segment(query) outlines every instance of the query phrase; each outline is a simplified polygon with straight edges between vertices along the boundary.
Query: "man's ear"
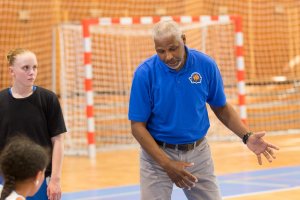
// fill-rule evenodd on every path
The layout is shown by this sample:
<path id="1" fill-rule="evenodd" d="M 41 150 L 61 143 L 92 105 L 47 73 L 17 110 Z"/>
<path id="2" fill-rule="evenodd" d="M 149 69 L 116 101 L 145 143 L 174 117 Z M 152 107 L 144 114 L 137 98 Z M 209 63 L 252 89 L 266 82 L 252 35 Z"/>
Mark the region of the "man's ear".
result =
<path id="1" fill-rule="evenodd" d="M 186 43 L 186 38 L 185 34 L 182 34 L 181 37 L 184 43 L 185 45 Z"/>
<path id="2" fill-rule="evenodd" d="M 9 73 L 12 74 L 14 73 L 13 68 L 12 66 L 9 66 Z"/>

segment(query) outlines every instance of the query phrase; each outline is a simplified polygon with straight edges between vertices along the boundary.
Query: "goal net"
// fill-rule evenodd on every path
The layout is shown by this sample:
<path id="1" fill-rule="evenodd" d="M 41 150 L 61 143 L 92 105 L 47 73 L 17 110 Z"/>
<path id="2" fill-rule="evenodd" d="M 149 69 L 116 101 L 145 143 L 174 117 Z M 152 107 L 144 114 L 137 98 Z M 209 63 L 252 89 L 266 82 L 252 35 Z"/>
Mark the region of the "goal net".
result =
<path id="1" fill-rule="evenodd" d="M 84 29 L 81 24 L 64 24 L 59 27 L 59 42 L 61 66 L 61 101 L 69 133 L 66 139 L 66 151 L 70 154 L 86 154 L 88 144 L 94 144 L 98 149 L 103 149 L 127 146 L 137 144 L 131 135 L 130 124 L 127 118 L 129 96 L 132 78 L 135 69 L 142 61 L 155 53 L 151 32 L 154 22 L 161 19 L 155 18 L 102 18 L 85 21 L 89 23 Z M 215 59 L 220 69 L 223 79 L 228 100 L 241 115 L 242 119 L 246 120 L 244 103 L 242 41 L 242 32 L 238 27 L 239 18 L 227 16 L 214 17 L 204 16 L 200 17 L 180 17 L 172 19 L 178 22 L 186 35 L 188 47 L 197 49 L 207 54 Z M 215 119 L 217 118 L 209 111 L 211 127 L 207 136 L 217 139 L 226 138 L 229 131 Z M 92 91 L 92 95 L 87 95 L 87 89 Z M 92 66 L 92 71 L 85 69 Z M 89 109 L 86 102 L 91 103 Z M 91 110 L 89 115 L 86 110 Z M 92 131 L 87 131 L 89 127 Z"/>

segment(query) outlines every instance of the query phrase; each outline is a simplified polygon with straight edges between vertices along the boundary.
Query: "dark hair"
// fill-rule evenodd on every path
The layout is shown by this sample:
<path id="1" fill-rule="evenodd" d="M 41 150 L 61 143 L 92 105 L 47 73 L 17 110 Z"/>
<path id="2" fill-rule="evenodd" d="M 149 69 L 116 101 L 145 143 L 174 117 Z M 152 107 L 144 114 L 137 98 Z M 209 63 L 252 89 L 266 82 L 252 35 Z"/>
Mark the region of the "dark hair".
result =
<path id="1" fill-rule="evenodd" d="M 1 153 L 0 158 L 0 171 L 4 178 L 4 182 L 3 189 L 1 195 L 0 200 L 4 200 L 15 188 L 16 182 L 26 180 L 30 178 L 34 178 L 38 172 L 44 170 L 47 166 L 49 162 L 49 155 L 46 149 L 27 138 L 28 137 L 18 135 L 18 136 L 11 137 Z"/>
<path id="2" fill-rule="evenodd" d="M 14 63 L 16 59 L 16 55 L 17 56 L 26 52 L 30 52 L 32 51 L 22 48 L 18 48 L 14 49 L 11 49 L 7 54 L 6 58 L 9 65 L 12 66 Z"/>

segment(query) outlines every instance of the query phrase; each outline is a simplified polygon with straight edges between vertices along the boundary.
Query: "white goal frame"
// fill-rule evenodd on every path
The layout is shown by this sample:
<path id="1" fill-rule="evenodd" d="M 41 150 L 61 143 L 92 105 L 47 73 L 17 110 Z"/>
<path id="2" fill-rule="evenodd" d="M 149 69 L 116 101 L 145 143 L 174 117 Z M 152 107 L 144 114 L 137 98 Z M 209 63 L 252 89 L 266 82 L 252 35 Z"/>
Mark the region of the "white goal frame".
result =
<path id="1" fill-rule="evenodd" d="M 243 52 L 243 44 L 242 21 L 241 17 L 233 15 L 232 16 L 226 15 L 220 16 L 184 16 L 142 17 L 131 17 L 109 18 L 105 17 L 101 18 L 86 19 L 82 20 L 82 26 L 84 42 L 84 57 L 85 79 L 86 105 L 87 129 L 87 137 L 89 152 L 89 157 L 95 157 L 96 153 L 95 140 L 95 131 L 94 112 L 93 114 L 94 107 L 92 83 L 93 75 L 93 67 L 91 62 L 91 58 L 93 53 L 91 48 L 92 44 L 91 36 L 90 31 L 90 27 L 95 25 L 102 26 L 109 26 L 115 24 L 121 25 L 146 24 L 153 24 L 161 20 L 172 19 L 179 23 L 185 24 L 195 22 L 205 25 L 208 25 L 216 23 L 233 23 L 235 31 L 235 45 L 236 67 L 236 72 L 238 96 L 238 105 L 239 107 L 241 120 L 246 124 L 247 115 L 245 101 L 245 79 L 244 81 L 245 70 Z"/>

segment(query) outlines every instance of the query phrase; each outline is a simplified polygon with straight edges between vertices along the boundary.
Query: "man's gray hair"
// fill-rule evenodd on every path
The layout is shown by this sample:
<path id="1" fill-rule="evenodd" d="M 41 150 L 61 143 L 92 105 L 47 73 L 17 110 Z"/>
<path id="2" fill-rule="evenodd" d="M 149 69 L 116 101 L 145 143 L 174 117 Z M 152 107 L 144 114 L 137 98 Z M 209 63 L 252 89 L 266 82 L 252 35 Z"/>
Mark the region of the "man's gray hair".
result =
<path id="1" fill-rule="evenodd" d="M 153 37 L 154 39 L 165 36 L 174 36 L 178 39 L 180 39 L 183 33 L 179 26 L 175 21 L 171 20 L 162 20 L 160 21 L 154 25 L 153 30 Z"/>

